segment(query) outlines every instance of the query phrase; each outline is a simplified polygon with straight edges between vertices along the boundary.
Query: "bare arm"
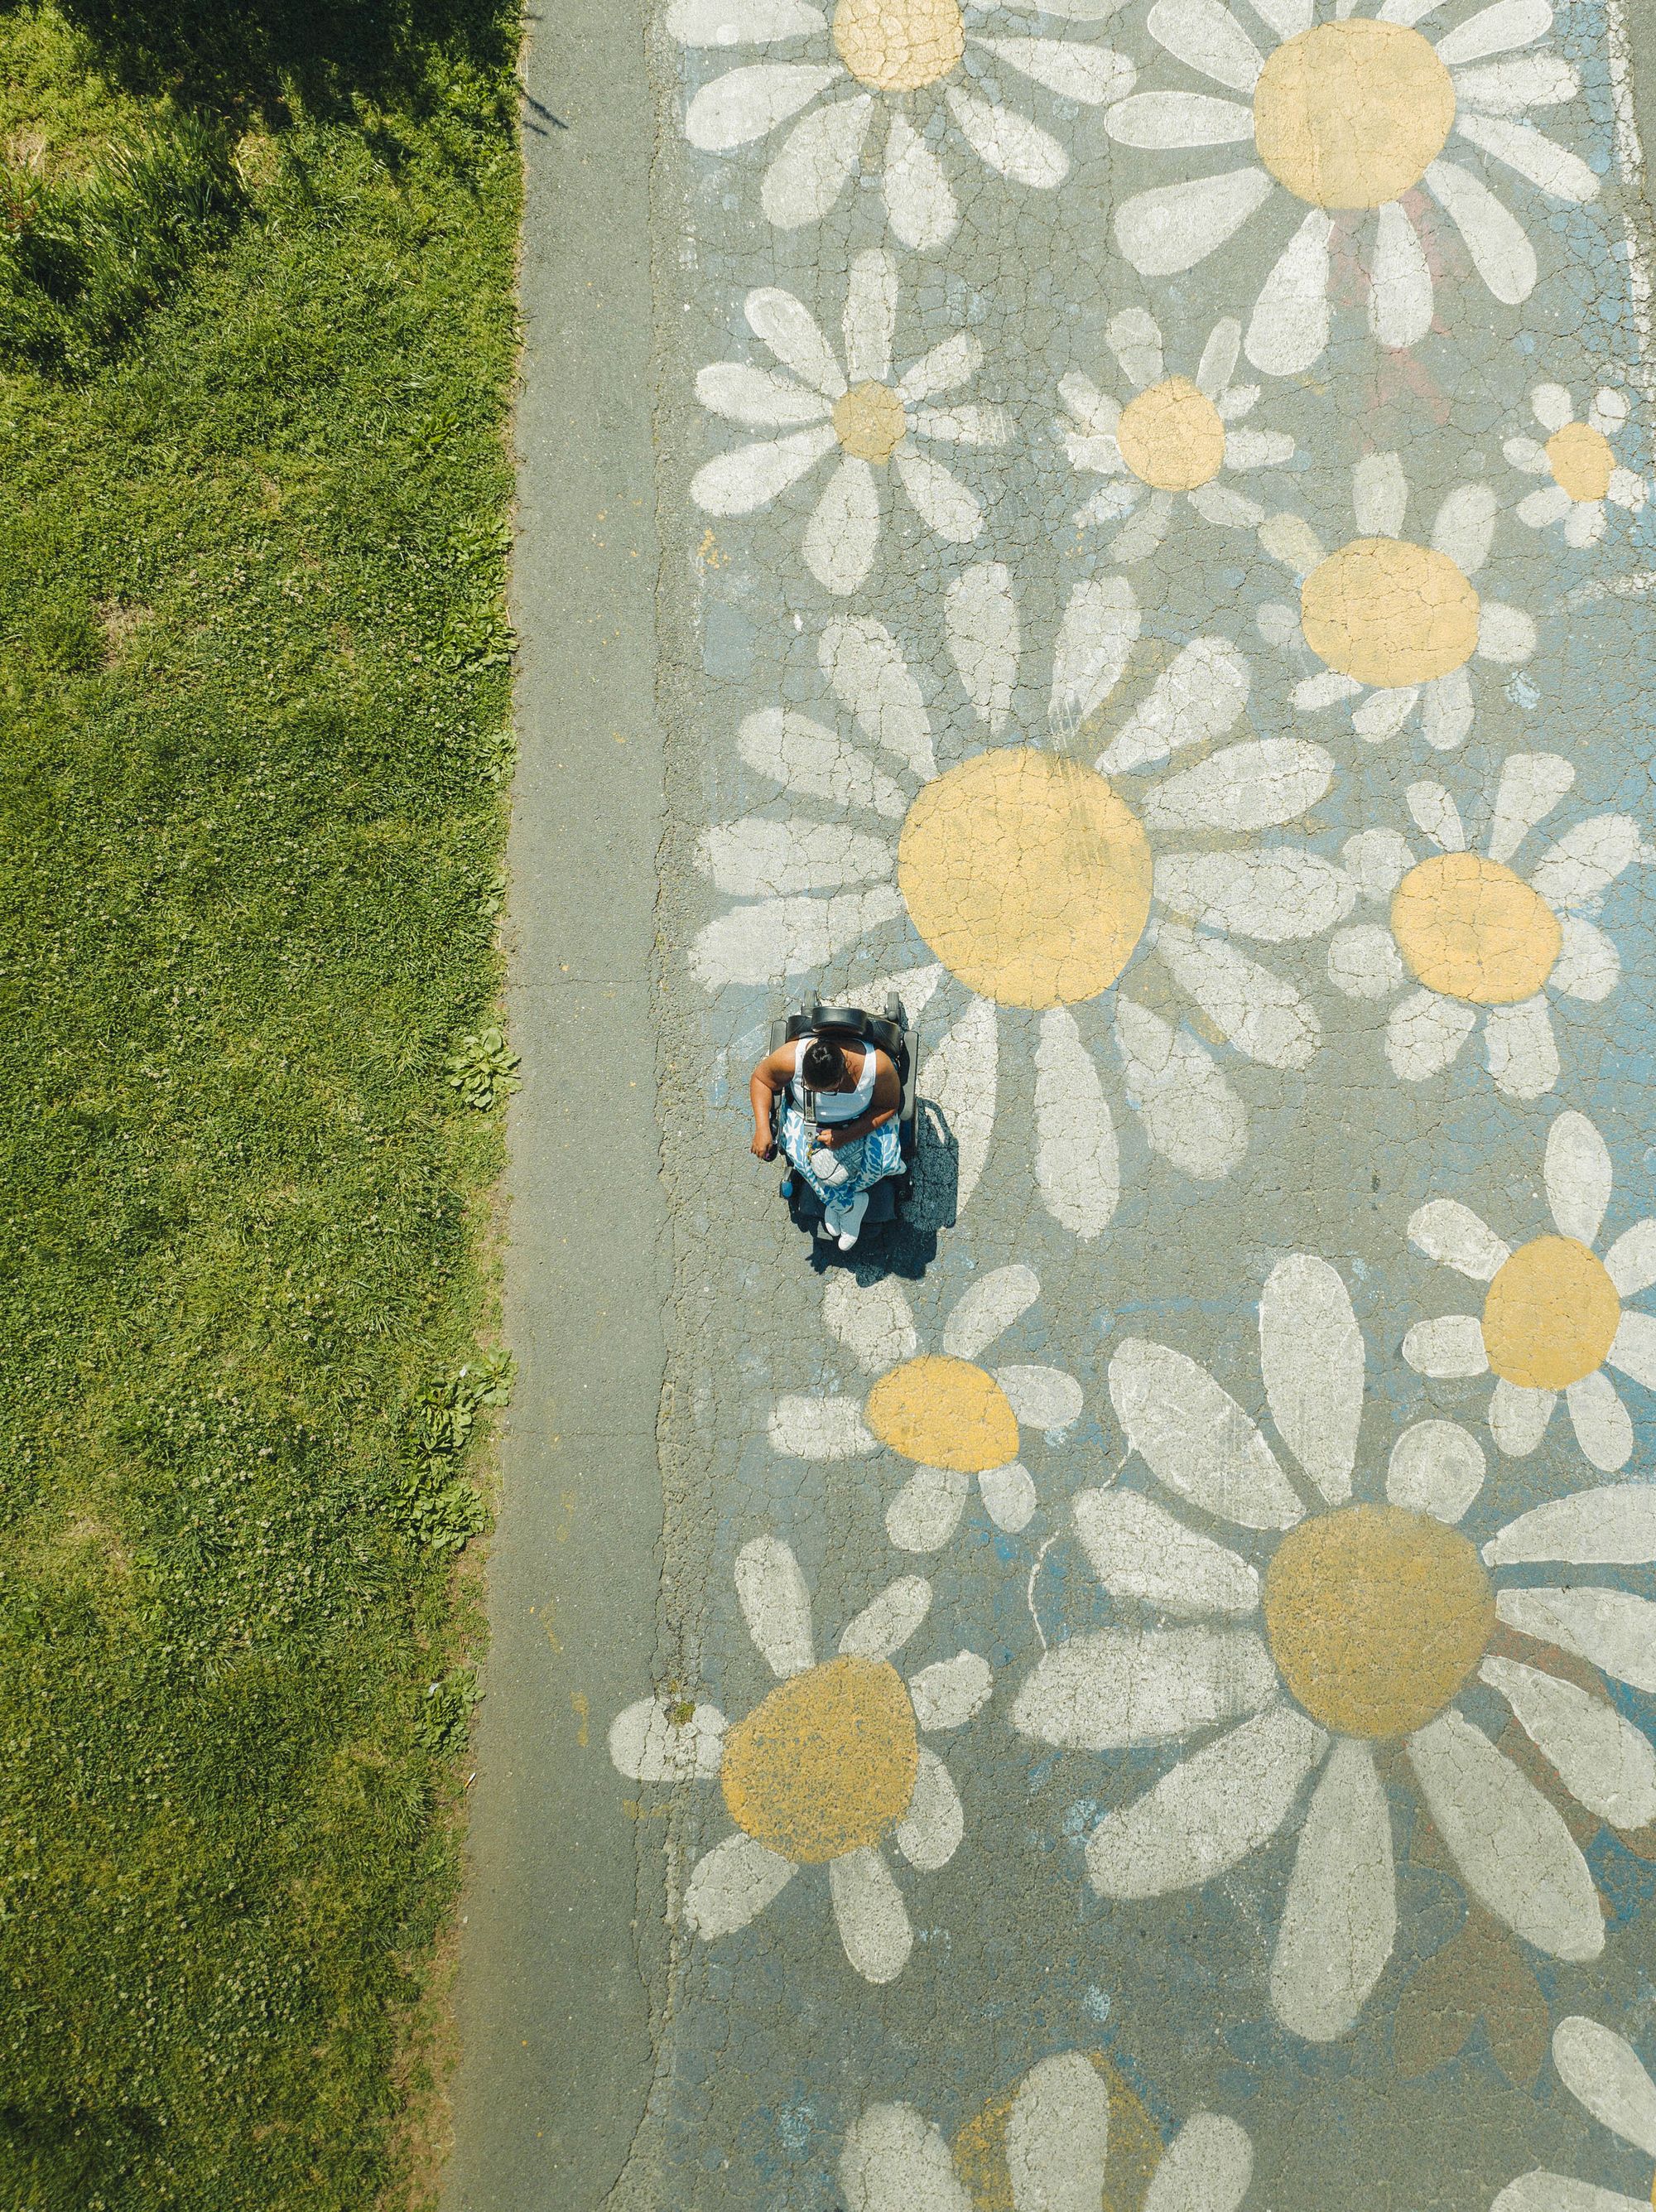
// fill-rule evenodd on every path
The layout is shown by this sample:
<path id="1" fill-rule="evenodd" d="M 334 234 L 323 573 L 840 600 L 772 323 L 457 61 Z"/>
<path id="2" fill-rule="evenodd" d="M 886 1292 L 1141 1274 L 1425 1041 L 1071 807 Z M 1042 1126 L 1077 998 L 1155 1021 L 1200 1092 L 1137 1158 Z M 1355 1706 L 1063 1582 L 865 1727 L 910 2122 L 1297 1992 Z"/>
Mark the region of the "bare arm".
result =
<path id="1" fill-rule="evenodd" d="M 819 1140 L 831 1149 L 838 1149 L 873 1132 L 893 1120 L 901 1107 L 901 1087 L 891 1060 L 882 1051 L 877 1051 L 875 1086 L 869 1110 L 852 1122 L 825 1127 L 819 1131 Z"/>
<path id="2" fill-rule="evenodd" d="M 785 1047 L 767 1055 L 755 1067 L 750 1079 L 750 1101 L 755 1127 L 750 1149 L 758 1158 L 767 1161 L 774 1158 L 776 1148 L 771 1135 L 771 1115 L 773 1098 L 785 1089 L 793 1073 L 793 1048 Z"/>

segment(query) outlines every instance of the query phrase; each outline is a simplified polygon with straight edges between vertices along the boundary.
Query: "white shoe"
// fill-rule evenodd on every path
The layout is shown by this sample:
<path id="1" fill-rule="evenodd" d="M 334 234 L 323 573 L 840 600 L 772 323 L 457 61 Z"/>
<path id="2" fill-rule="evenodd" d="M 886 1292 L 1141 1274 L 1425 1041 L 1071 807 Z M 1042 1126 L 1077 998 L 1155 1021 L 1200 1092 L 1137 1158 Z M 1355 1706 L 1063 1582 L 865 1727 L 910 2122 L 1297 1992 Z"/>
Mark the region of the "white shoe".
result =
<path id="1" fill-rule="evenodd" d="M 836 1206 L 823 1218 L 830 1223 L 840 1251 L 850 1251 L 857 1243 L 869 1203 L 868 1194 L 864 1191 L 856 1193 L 844 1206 Z"/>

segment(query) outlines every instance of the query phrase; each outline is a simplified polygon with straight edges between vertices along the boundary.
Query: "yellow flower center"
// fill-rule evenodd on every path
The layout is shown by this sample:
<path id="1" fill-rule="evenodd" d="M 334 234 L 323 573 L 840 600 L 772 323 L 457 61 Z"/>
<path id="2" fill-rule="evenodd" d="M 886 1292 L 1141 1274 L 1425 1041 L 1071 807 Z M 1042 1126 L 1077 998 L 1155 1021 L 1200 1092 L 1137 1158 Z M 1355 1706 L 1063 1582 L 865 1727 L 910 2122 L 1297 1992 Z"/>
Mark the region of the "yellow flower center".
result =
<path id="1" fill-rule="evenodd" d="M 1410 27 L 1359 19 L 1319 26 L 1285 41 L 1268 58 L 1254 88 L 1253 112 L 1257 150 L 1267 170 L 1301 200 L 1320 207 L 1345 210 L 1372 209 L 1394 200 L 1418 182 L 1447 141 L 1456 112 L 1451 75 L 1425 37 Z"/>
<path id="2" fill-rule="evenodd" d="M 918 1771 L 917 1727 L 909 1693 L 892 1666 L 855 1656 L 843 1656 L 814 1667 L 781 1684 L 725 1735 L 720 1778 L 727 1809 L 741 1830 L 796 1863 L 819 1864 L 877 1841 L 908 1810 Z"/>
<path id="3" fill-rule="evenodd" d="M 882 382 L 867 381 L 849 388 L 834 404 L 832 417 L 833 428 L 843 448 L 854 457 L 876 464 L 886 464 L 907 432 L 907 418 L 902 401 L 896 392 Z"/>
<path id="4" fill-rule="evenodd" d="M 1596 502 L 1605 498 L 1615 463 L 1613 452 L 1606 438 L 1589 423 L 1572 422 L 1553 434 L 1547 441 L 1545 449 L 1556 483 L 1577 502 Z"/>
<path id="5" fill-rule="evenodd" d="M 1123 410 L 1116 434 L 1124 461 L 1136 477 L 1156 489 L 1186 492 L 1209 482 L 1220 471 L 1225 454 L 1224 425 L 1213 403 L 1188 379 L 1173 375 L 1140 392 Z"/>
<path id="6" fill-rule="evenodd" d="M 985 752 L 928 782 L 909 810 L 899 842 L 898 880 L 915 927 L 932 950 L 971 990 L 1004 1005 L 1043 1008 L 1089 1000 L 1116 981 L 1140 939 L 1149 914 L 1153 865 L 1149 842 L 1139 820 L 1101 775 L 1079 763 L 1030 748 L 1008 747 Z"/>
<path id="7" fill-rule="evenodd" d="M 1018 1455 L 1018 1426 L 1010 1401 L 995 1379 L 972 1362 L 927 1354 L 895 1367 L 876 1383 L 864 1407 L 864 1423 L 888 1448 L 918 1463 L 972 1474 L 1006 1466 Z"/>
<path id="8" fill-rule="evenodd" d="M 1272 1655 L 1292 1694 L 1315 1720 L 1342 1735 L 1379 1740 L 1409 1734 L 1441 1711 L 1480 1662 L 1495 1620 L 1493 1589 L 1476 1549 L 1465 1536 L 1429 1516 L 1391 1506 L 1356 1505 L 1310 1518 L 1283 1538 L 1271 1560 L 1265 1583 L 1265 1616 Z"/>
<path id="9" fill-rule="evenodd" d="M 1487 1293 L 1483 1321 L 1484 1346 L 1494 1373 L 1513 1384 L 1532 1389 L 1561 1390 L 1598 1370 L 1608 1352 L 1621 1321 L 1621 1298 L 1604 1266 L 1584 1244 L 1573 1238 L 1547 1235 L 1520 1247 L 1500 1267 Z"/>
<path id="10" fill-rule="evenodd" d="M 1431 857 L 1408 871 L 1394 894 L 1391 915 L 1392 932 L 1410 974 L 1429 989 L 1474 1005 L 1513 1005 L 1533 996 L 1549 978 L 1562 948 L 1562 927 L 1550 905 L 1508 867 L 1474 854 L 1460 852 Z"/>
<path id="11" fill-rule="evenodd" d="M 837 50 L 848 71 L 863 84 L 883 92 L 909 92 L 937 82 L 959 65 L 964 52 L 964 28 L 960 0 L 839 0 L 834 20 L 834 40 Z"/>
<path id="12" fill-rule="evenodd" d="M 1478 642 L 1479 594 L 1456 563 L 1447 556 L 1407 541 L 1374 537 L 1353 540 L 1330 555 L 1306 579 L 1301 588 L 1302 623 L 1307 643 L 1329 667 L 1364 684 L 1389 688 L 1422 684 L 1452 672 L 1467 662 Z"/>

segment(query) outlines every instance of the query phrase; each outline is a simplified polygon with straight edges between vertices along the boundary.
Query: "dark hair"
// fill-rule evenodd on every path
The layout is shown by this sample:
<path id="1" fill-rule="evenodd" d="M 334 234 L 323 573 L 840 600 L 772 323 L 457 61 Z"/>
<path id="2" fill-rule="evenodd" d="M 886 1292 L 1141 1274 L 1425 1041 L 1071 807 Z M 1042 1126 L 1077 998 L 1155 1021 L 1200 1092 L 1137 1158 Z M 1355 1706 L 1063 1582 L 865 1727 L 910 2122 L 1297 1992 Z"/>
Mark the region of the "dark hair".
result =
<path id="1" fill-rule="evenodd" d="M 815 1091 L 834 1090 L 842 1080 L 846 1069 L 844 1052 L 837 1043 L 819 1036 L 808 1043 L 803 1060 L 802 1073 L 807 1085 Z"/>

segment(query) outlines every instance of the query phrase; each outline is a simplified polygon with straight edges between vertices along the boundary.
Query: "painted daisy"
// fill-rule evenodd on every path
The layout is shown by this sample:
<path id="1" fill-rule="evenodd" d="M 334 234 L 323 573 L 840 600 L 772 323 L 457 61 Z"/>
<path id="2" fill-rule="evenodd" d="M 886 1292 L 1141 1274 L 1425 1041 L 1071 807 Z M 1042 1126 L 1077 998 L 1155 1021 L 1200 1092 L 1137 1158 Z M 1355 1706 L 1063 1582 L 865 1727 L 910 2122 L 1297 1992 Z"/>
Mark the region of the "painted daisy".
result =
<path id="1" fill-rule="evenodd" d="M 765 506 L 832 453 L 839 457 L 804 532 L 802 552 L 812 575 L 832 592 L 848 594 L 863 583 L 872 567 L 880 524 L 879 472 L 891 466 L 919 519 L 939 537 L 956 544 L 975 539 L 985 519 L 981 501 L 916 441 L 984 447 L 1005 441 L 1007 420 L 998 408 L 970 404 L 938 407 L 925 403 L 968 380 L 982 362 L 981 343 L 969 332 L 954 332 L 892 381 L 892 344 L 897 304 L 896 270 L 890 256 L 877 249 L 858 255 L 851 264 L 843 317 L 844 366 L 809 312 L 795 296 L 774 287 L 755 289 L 744 303 L 749 326 L 780 365 L 778 370 L 728 362 L 703 368 L 697 378 L 697 393 L 707 409 L 748 428 L 780 433 L 708 462 L 691 482 L 691 497 L 704 511 L 720 515 L 743 515 Z"/>
<path id="2" fill-rule="evenodd" d="M 712 1706 L 647 1698 L 617 1716 L 608 1738 L 614 1765 L 644 1784 L 718 1778 L 736 1831 L 704 1855 L 693 1870 L 682 1904 L 693 1931 L 709 1941 L 744 1927 L 779 1893 L 802 1866 L 825 1866 L 836 1922 L 848 1962 L 869 1982 L 888 1983 L 903 1970 L 913 1936 L 901 1893 L 879 1847 L 889 1837 L 912 1868 L 932 1871 L 950 1861 L 964 1832 L 961 1806 L 946 1767 L 919 1735 L 958 1729 L 986 1704 L 993 1686 L 988 1662 L 968 1650 L 903 1679 L 890 1661 L 927 1618 L 932 1590 L 921 1577 L 892 1582 L 844 1630 L 835 1658 L 816 1661 L 810 1595 L 793 1553 L 779 1539 L 763 1536 L 743 1547 L 734 1568 L 738 1600 L 755 1646 L 780 1680 L 757 1707 L 734 1724 Z"/>
<path id="3" fill-rule="evenodd" d="M 1002 2111 L 991 2106 L 984 2124 L 964 2130 L 952 2149 L 940 2130 L 907 2103 L 886 2102 L 866 2109 L 847 2134 L 838 2171 L 846 2212 L 970 2212 L 983 2203 L 981 2166 L 991 2167 L 990 2201 L 1016 2212 L 1078 2212 L 1116 2201 L 1105 2191 L 1111 2143 L 1111 2088 L 1097 2063 L 1085 2052 L 1068 2051 L 1043 2058 L 1028 2072 Z M 1232 2119 L 1201 2112 L 1191 2117 L 1167 2146 L 1142 2201 L 1144 2212 L 1235 2212 L 1246 2196 L 1253 2172 L 1253 2148 L 1247 2132 Z M 989 2160 L 974 2156 L 986 2136 L 993 2140 Z"/>
<path id="4" fill-rule="evenodd" d="M 1333 762 L 1322 747 L 1289 738 L 1222 742 L 1244 713 L 1249 664 L 1224 640 L 1200 638 L 1177 653 L 1108 738 L 1094 718 L 1120 682 L 1140 626 L 1139 606 L 1125 579 L 1094 579 L 1075 587 L 1059 626 L 1044 714 L 1020 687 L 1020 624 L 1008 570 L 981 564 L 955 580 L 943 596 L 949 653 L 988 741 L 941 767 L 922 687 L 883 624 L 840 617 L 824 629 L 819 657 L 828 684 L 856 725 L 855 738 L 790 708 L 750 715 L 737 733 L 741 757 L 790 799 L 787 815 L 753 814 L 712 830 L 701 859 L 717 889 L 742 901 L 704 928 L 691 949 L 692 967 L 709 989 L 822 973 L 841 956 L 904 930 L 932 960 L 873 982 L 834 981 L 868 1003 L 895 989 L 912 1018 L 941 994 L 949 1024 L 920 1073 L 920 1092 L 949 1125 L 955 1166 L 937 1145 L 919 1148 L 921 1215 L 964 1205 L 980 1177 L 993 1128 L 1000 1035 L 1034 1038 L 1037 1176 L 1047 1209 L 1079 1237 L 1096 1236 L 1113 1217 L 1121 1188 L 1118 1143 L 1102 1075 L 1073 1010 L 1094 1005 L 1113 1028 L 1125 1091 L 1152 1149 L 1200 1180 L 1223 1177 L 1247 1147 L 1245 1110 L 1206 1045 L 1117 984 L 1152 947 L 1172 984 L 1236 1050 L 1272 1068 L 1304 1066 L 1320 1042 L 1317 1019 L 1304 998 L 1227 937 L 1272 943 L 1319 935 L 1348 913 L 1357 890 L 1344 870 L 1290 840 L 1259 836 L 1297 822 L 1331 787 Z M 962 719 L 943 701 L 944 728 Z"/>
<path id="5" fill-rule="evenodd" d="M 1110 1597 L 1191 1625 L 1118 1626 L 1073 1637 L 1048 1651 L 1020 1691 L 1012 1717 L 1023 1734 L 1065 1748 L 1101 1750 L 1172 1744 L 1222 1728 L 1137 1800 L 1105 1815 L 1085 1847 L 1089 1878 L 1103 1896 L 1143 1899 L 1200 1885 L 1230 1869 L 1292 1823 L 1301 1831 L 1270 1972 L 1271 2006 L 1284 2026 L 1311 2040 L 1331 2040 L 1353 2027 L 1394 1948 L 1397 1913 L 1392 1819 L 1376 1748 L 1396 1744 L 1471 1896 L 1528 1943 L 1556 1958 L 1585 1962 L 1602 1951 L 1604 1920 L 1589 1868 L 1558 1810 L 1460 1707 L 1496 1692 L 1575 1800 L 1613 1826 L 1635 1827 L 1656 1817 L 1656 1749 L 1606 1701 L 1549 1667 L 1548 1644 L 1647 1688 L 1656 1681 L 1656 1606 L 1612 1588 L 1498 1588 L 1490 1570 L 1557 1560 L 1570 1566 L 1656 1561 L 1656 1485 L 1601 1487 L 1556 1500 L 1517 1518 L 1479 1549 L 1458 1527 L 1483 1487 L 1484 1456 L 1473 1436 L 1447 1420 L 1422 1420 L 1396 1436 L 1376 1503 L 1354 1499 L 1364 1384 L 1364 1345 L 1342 1279 L 1321 1259 L 1295 1255 L 1272 1269 L 1259 1309 L 1262 1377 L 1274 1427 L 1304 1480 L 1294 1477 L 1251 1418 L 1192 1358 L 1161 1344 L 1128 1339 L 1110 1362 L 1110 1395 L 1127 1439 L 1165 1491 L 1190 1509 L 1245 1533 L 1260 1565 L 1136 1488 L 1083 1492 L 1073 1501 L 1077 1534 Z"/>
<path id="6" fill-rule="evenodd" d="M 1317 0 L 1253 0 L 1248 16 L 1220 0 L 1156 0 L 1147 17 L 1149 33 L 1170 55 L 1222 90 L 1152 89 L 1115 102 L 1106 118 L 1112 137 L 1129 146 L 1174 152 L 1251 145 L 1257 160 L 1149 191 L 1126 200 L 1115 218 L 1117 242 L 1136 270 L 1159 277 L 1192 268 L 1226 243 L 1282 190 L 1307 211 L 1261 287 L 1246 337 L 1247 359 L 1269 374 L 1299 374 L 1319 359 L 1330 336 L 1329 279 L 1335 248 L 1361 258 L 1368 281 L 1368 328 L 1384 347 L 1415 345 L 1431 328 L 1439 242 L 1429 198 L 1454 226 L 1486 287 L 1507 306 L 1527 300 L 1538 279 L 1536 255 L 1522 225 L 1477 173 L 1445 153 L 1453 135 L 1554 198 L 1579 204 L 1596 198 L 1599 182 L 1588 165 L 1523 119 L 1527 111 L 1567 102 L 1580 90 L 1575 70 L 1556 53 L 1532 50 L 1553 23 L 1550 0 L 1495 0 L 1435 40 L 1415 26 L 1437 11 L 1441 0 L 1386 0 L 1368 17 L 1341 0 L 1338 21 L 1316 23 Z M 1263 52 L 1251 26 L 1269 34 Z"/>
<path id="7" fill-rule="evenodd" d="M 835 205 L 860 163 L 877 114 L 883 135 L 881 164 L 883 198 L 893 231 L 905 246 L 923 251 L 946 243 L 958 226 L 959 207 L 935 142 L 954 128 L 992 171 L 1031 187 L 1052 188 L 1068 173 L 1069 157 L 1057 139 L 1001 98 L 1000 71 L 1007 71 L 1062 98 L 1095 106 L 1130 89 L 1132 65 L 1104 45 L 977 29 L 977 18 L 1020 20 L 1034 11 L 1034 0 L 837 0 L 831 11 L 808 0 L 670 0 L 667 28 L 690 48 L 764 47 L 767 58 L 719 75 L 695 92 L 686 113 L 685 133 L 692 147 L 719 153 L 753 143 L 790 125 L 764 176 L 761 205 L 771 223 L 789 229 L 822 218 Z M 1057 0 L 1046 12 L 1083 19 L 1112 12 L 1106 0 Z"/>
<path id="8" fill-rule="evenodd" d="M 1260 387 L 1231 383 L 1240 340 L 1240 324 L 1223 319 L 1212 331 L 1192 378 L 1166 373 L 1162 333 L 1153 318 L 1142 309 L 1129 309 L 1111 319 L 1105 337 L 1132 395 L 1124 404 L 1074 371 L 1060 380 L 1059 394 L 1077 428 L 1064 429 L 1066 449 L 1075 468 L 1110 479 L 1075 516 L 1077 526 L 1127 520 L 1107 544 L 1108 555 L 1123 566 L 1145 558 L 1162 544 L 1182 495 L 1204 520 L 1218 526 L 1258 527 L 1265 510 L 1220 477 L 1223 471 L 1247 471 L 1283 463 L 1295 453 L 1294 439 L 1282 433 L 1230 428 L 1253 411 Z"/>
<path id="9" fill-rule="evenodd" d="M 1420 1372 L 1441 1379 L 1495 1376 L 1489 1415 L 1491 1432 L 1503 1453 L 1521 1456 L 1536 1449 L 1562 1392 L 1565 1395 L 1578 1443 L 1592 1465 L 1611 1472 L 1624 1467 L 1634 1448 L 1631 1420 L 1604 1367 L 1612 1365 L 1645 1388 L 1656 1388 L 1656 1317 L 1623 1308 L 1623 1300 L 1656 1284 L 1656 1219 L 1640 1220 L 1617 1238 L 1601 1260 L 1593 1252 L 1613 1187 L 1611 1161 L 1602 1135 L 1584 1115 L 1571 1109 L 1554 1120 L 1545 1150 L 1544 1181 L 1556 1234 L 1542 1234 L 1512 1249 L 1468 1206 L 1449 1199 L 1422 1205 L 1409 1222 L 1409 1238 L 1423 1255 L 1488 1287 L 1481 1315 L 1452 1314 L 1414 1325 L 1404 1339 L 1404 1357 Z"/>
<path id="10" fill-rule="evenodd" d="M 1276 644 L 1307 650 L 1325 664 L 1325 672 L 1300 683 L 1294 695 L 1295 708 L 1310 713 L 1351 701 L 1353 727 L 1368 742 L 1379 743 L 1398 734 L 1419 708 L 1424 736 L 1437 750 L 1462 744 L 1474 719 L 1471 665 L 1474 657 L 1505 666 L 1526 661 L 1535 650 L 1538 632 L 1528 613 L 1482 596 L 1474 583 L 1490 552 L 1499 502 L 1486 487 L 1468 482 L 1450 491 L 1438 510 L 1429 545 L 1402 537 L 1410 493 L 1400 460 L 1394 453 L 1374 453 L 1356 464 L 1352 483 L 1356 536 L 1330 553 L 1303 519 L 1285 513 L 1271 517 L 1259 532 L 1262 544 L 1300 580 L 1300 609 L 1269 605 L 1259 615 L 1260 629 Z"/>
<path id="11" fill-rule="evenodd" d="M 1532 391 L 1531 406 L 1537 422 L 1545 434 L 1544 443 L 1527 435 L 1509 438 L 1503 447 L 1507 460 L 1527 475 L 1550 477 L 1549 485 L 1529 493 L 1516 507 L 1520 520 L 1539 531 L 1562 520 L 1566 542 L 1574 548 L 1596 544 L 1605 531 L 1607 501 L 1634 514 L 1641 511 L 1648 494 L 1645 479 L 1616 460 L 1611 441 L 1626 426 L 1629 410 L 1626 395 L 1610 387 L 1598 389 L 1585 422 L 1576 419 L 1572 395 L 1562 386 L 1545 382 Z"/>
<path id="12" fill-rule="evenodd" d="M 1580 2106 L 1627 2145 L 1656 2160 L 1656 2084 L 1629 2041 L 1604 2025 L 1578 2014 L 1560 2021 L 1551 2039 L 1554 2063 L 1565 2087 Z M 1656 2183 L 1647 2194 L 1629 2196 L 1551 2172 L 1536 2170 L 1511 2182 L 1494 2201 L 1490 2212 L 1648 2212 L 1656 2200 Z"/>
<path id="13" fill-rule="evenodd" d="M 1625 815 L 1604 814 L 1574 824 L 1523 875 L 1511 864 L 1526 836 L 1553 811 L 1574 781 L 1574 767 L 1556 754 L 1520 753 L 1503 763 L 1483 852 L 1472 851 L 1455 801 L 1441 784 L 1413 782 L 1405 793 L 1411 817 L 1435 850 L 1419 861 L 1404 836 L 1382 828 L 1358 834 L 1343 848 L 1346 865 L 1368 898 L 1389 905 L 1386 923 L 1358 923 L 1334 933 L 1327 952 L 1330 979 L 1350 997 L 1380 1000 L 1402 992 L 1387 1018 L 1386 1049 L 1393 1073 L 1404 1081 L 1422 1081 L 1451 1066 L 1483 1013 L 1487 1062 L 1497 1088 L 1513 1098 L 1536 1099 L 1555 1086 L 1560 1065 L 1547 994 L 1597 1004 L 1616 988 L 1621 965 L 1615 946 L 1591 919 L 1609 885 L 1644 851 L 1637 824 Z"/>
<path id="14" fill-rule="evenodd" d="M 959 1523 L 974 1475 L 991 1519 L 1012 1533 L 1026 1527 L 1038 1504 L 1034 1483 L 1019 1457 L 1021 1426 L 1061 1436 L 1082 1411 L 1082 1389 L 1070 1374 L 1045 1364 L 1004 1364 L 987 1370 L 978 1359 L 1040 1297 L 1040 1280 L 1028 1267 L 1015 1263 L 985 1274 L 960 1299 L 943 1324 L 940 1352 L 921 1353 L 910 1303 L 895 1278 L 863 1285 L 849 1272 L 830 1275 L 824 1293 L 824 1317 L 831 1334 L 876 1380 L 865 1395 L 791 1395 L 779 1398 L 768 1420 L 771 1443 L 783 1455 L 814 1461 L 868 1457 L 884 1449 L 911 1462 L 916 1470 L 889 1508 L 885 1523 L 893 1542 L 903 1550 L 929 1553 L 945 1543 Z"/>

